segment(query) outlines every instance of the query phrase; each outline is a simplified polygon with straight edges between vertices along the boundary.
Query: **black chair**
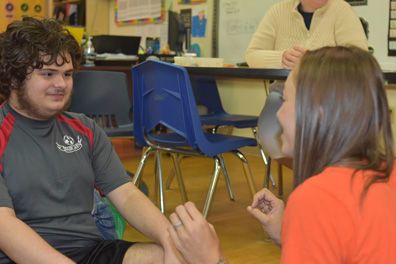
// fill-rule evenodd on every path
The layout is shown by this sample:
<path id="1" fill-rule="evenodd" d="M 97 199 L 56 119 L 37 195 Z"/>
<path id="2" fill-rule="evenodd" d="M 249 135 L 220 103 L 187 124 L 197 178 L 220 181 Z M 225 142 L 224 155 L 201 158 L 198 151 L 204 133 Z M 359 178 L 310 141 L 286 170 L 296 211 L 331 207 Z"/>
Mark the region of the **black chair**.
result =
<path id="1" fill-rule="evenodd" d="M 99 126 L 103 128 L 106 134 L 110 137 L 133 137 L 132 106 L 130 98 L 126 74 L 122 72 L 87 70 L 82 70 L 73 76 L 74 91 L 69 109 L 71 112 L 83 113 L 94 120 Z"/>

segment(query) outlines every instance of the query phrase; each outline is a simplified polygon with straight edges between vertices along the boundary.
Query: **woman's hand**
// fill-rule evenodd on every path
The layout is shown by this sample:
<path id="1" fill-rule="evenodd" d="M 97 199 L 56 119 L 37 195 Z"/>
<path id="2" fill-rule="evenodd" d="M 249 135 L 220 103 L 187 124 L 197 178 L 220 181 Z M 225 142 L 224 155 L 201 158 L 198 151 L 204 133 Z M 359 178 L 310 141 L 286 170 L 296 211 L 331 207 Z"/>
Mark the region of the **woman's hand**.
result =
<path id="1" fill-rule="evenodd" d="M 209 223 L 206 220 L 200 212 L 192 202 L 187 202 L 184 206 L 182 205 L 176 207 L 175 213 L 171 213 L 170 218 L 172 225 L 168 227 L 168 230 L 175 246 L 188 264 L 200 264 L 217 263 L 222 255 L 220 243 L 213 226 Z"/>
<path id="2" fill-rule="evenodd" d="M 251 206 L 248 206 L 247 210 L 257 219 L 258 219 L 267 233 L 274 243 L 281 247 L 281 237 L 282 221 L 284 210 L 284 202 L 278 198 L 267 189 L 263 189 L 254 195 L 253 201 Z"/>
<path id="3" fill-rule="evenodd" d="M 283 53 L 282 60 L 281 64 L 284 69 L 293 69 L 299 62 L 302 56 L 306 51 L 306 49 L 302 47 L 294 46 L 292 51 L 286 51 Z"/>

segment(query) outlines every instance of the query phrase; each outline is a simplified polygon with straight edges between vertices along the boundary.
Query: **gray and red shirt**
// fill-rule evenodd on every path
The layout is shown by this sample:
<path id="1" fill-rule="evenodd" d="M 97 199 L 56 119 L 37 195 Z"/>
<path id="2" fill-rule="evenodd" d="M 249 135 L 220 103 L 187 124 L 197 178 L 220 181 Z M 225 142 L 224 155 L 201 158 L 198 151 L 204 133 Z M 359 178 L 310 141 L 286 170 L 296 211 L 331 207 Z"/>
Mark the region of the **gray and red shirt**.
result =
<path id="1" fill-rule="evenodd" d="M 16 113 L 6 101 L 0 108 L 0 207 L 8 207 L 14 209 L 16 216 L 32 228 L 51 245 L 62 253 L 66 253 L 101 240 L 101 236 L 98 231 L 92 216 L 94 185 L 98 187 L 103 194 L 107 194 L 130 180 L 108 137 L 95 122 L 84 115 L 66 112 L 52 119 L 44 121 L 34 120 Z M 0 263 L 7 263 L 7 259 L 0 250 Z"/>

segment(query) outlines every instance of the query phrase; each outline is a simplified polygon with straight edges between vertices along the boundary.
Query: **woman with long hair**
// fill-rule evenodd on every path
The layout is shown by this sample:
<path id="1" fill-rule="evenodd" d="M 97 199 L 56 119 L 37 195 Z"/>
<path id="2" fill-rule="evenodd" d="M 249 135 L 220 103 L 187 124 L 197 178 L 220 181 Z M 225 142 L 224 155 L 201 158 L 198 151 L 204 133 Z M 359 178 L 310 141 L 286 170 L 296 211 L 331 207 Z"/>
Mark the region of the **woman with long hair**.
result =
<path id="1" fill-rule="evenodd" d="M 327 47 L 306 52 L 297 67 L 292 70 L 285 84 L 284 101 L 277 115 L 283 129 L 282 140 L 282 152 L 286 155 L 294 158 L 294 189 L 289 198 L 285 209 L 283 201 L 277 198 L 266 188 L 256 194 L 248 211 L 259 220 L 270 237 L 276 244 L 282 247 L 281 263 L 394 263 L 396 259 L 396 252 L 393 248 L 396 242 L 396 173 L 394 169 L 394 148 L 386 93 L 383 74 L 376 60 L 368 52 L 355 47 Z M 187 261 L 195 259 L 200 259 L 205 263 L 216 263 L 217 259 L 223 259 L 221 248 L 213 228 L 201 216 L 192 202 L 176 208 L 176 213 L 171 215 L 171 221 L 175 225 L 168 228 L 175 245 Z M 203 244 L 209 247 L 202 250 Z M 199 254 L 200 250 L 206 254 Z"/>

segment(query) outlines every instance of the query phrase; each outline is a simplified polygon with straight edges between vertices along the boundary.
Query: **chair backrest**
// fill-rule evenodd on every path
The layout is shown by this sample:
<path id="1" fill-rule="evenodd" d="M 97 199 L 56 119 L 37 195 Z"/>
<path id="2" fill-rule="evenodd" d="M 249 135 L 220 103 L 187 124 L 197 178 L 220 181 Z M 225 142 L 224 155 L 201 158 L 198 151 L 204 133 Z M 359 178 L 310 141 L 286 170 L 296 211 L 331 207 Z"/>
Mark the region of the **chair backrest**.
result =
<path id="1" fill-rule="evenodd" d="M 178 142 L 168 142 L 174 144 L 179 144 L 188 143 L 193 149 L 202 148 L 198 145 L 207 142 L 202 129 L 189 77 L 185 68 L 183 67 L 160 61 L 154 60 L 148 60 L 132 68 L 133 82 L 134 118 L 135 139 L 142 145 L 146 145 L 144 135 L 148 134 L 160 124 L 174 132 L 180 136 Z"/>
<path id="2" fill-rule="evenodd" d="M 103 129 L 116 129 L 125 126 L 133 125 L 131 117 L 132 113 L 132 104 L 130 98 L 126 74 L 122 72 L 104 71 L 88 70 L 82 70 L 73 76 L 73 79 L 74 92 L 72 96 L 71 104 L 69 110 L 73 112 L 83 113 L 95 120 Z"/>
<path id="3" fill-rule="evenodd" d="M 208 108 L 209 112 L 216 113 L 224 113 L 225 111 L 222 105 L 221 100 L 216 81 L 216 78 L 212 77 L 198 76 L 190 76 L 191 84 L 196 101 L 197 104 L 202 105 Z"/>

